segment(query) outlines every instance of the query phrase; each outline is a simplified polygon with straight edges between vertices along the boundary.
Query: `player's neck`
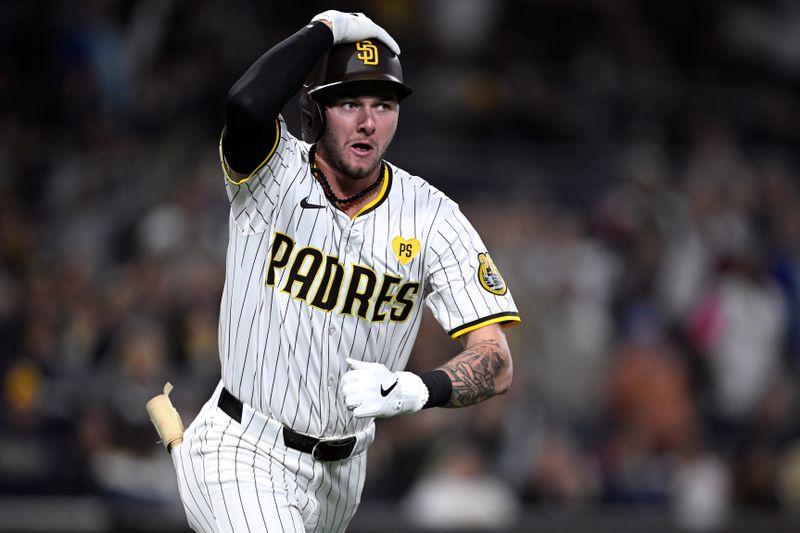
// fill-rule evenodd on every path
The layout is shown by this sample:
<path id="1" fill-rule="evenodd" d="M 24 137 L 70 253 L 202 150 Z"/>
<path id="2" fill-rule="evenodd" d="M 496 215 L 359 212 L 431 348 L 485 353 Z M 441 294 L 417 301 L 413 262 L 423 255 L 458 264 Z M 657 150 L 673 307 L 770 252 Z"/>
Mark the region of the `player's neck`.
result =
<path id="1" fill-rule="evenodd" d="M 370 202 L 380 193 L 382 179 L 383 165 L 379 165 L 368 177 L 357 179 L 351 178 L 338 171 L 322 158 L 313 155 L 312 167 L 314 170 L 315 176 L 322 186 L 328 199 L 340 209 L 352 217 L 360 211 L 362 207 Z"/>
<path id="2" fill-rule="evenodd" d="M 347 198 L 355 195 L 367 188 L 373 185 L 378 181 L 382 167 L 380 164 L 371 172 L 369 176 L 361 178 L 353 178 L 344 174 L 332 166 L 323 157 L 317 157 L 315 161 L 318 169 L 326 179 L 332 193 L 338 198 Z"/>

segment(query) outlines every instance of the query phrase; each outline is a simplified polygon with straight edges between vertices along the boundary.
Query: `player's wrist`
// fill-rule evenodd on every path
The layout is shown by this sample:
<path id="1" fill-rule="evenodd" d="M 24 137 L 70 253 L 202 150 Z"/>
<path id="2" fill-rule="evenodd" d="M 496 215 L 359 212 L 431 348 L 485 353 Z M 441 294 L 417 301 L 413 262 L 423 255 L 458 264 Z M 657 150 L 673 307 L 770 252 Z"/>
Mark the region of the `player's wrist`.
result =
<path id="1" fill-rule="evenodd" d="M 440 407 L 448 404 L 452 396 L 452 381 L 445 371 L 439 370 L 435 370 L 420 375 L 421 380 L 428 390 L 428 397 L 422 408 Z"/>
<path id="2" fill-rule="evenodd" d="M 319 25 L 324 26 L 330 31 L 332 39 L 334 37 L 333 28 L 333 26 L 330 20 L 321 18 L 320 19 L 312 20 L 311 25 Z"/>
<path id="3" fill-rule="evenodd" d="M 400 413 L 412 413 L 421 410 L 429 398 L 429 390 L 422 380 L 420 376 L 411 372 L 402 371 L 396 373 L 398 381 L 398 387 L 401 398 Z"/>

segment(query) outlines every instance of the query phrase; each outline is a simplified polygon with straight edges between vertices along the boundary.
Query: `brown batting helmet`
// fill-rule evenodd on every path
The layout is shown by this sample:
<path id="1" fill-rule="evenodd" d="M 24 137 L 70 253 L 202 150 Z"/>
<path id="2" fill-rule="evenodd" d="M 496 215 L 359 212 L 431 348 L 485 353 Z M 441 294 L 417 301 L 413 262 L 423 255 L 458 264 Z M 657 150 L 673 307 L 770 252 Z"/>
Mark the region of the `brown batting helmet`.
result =
<path id="1" fill-rule="evenodd" d="M 356 82 L 373 82 L 390 84 L 397 91 L 398 102 L 412 93 L 412 88 L 403 82 L 402 70 L 399 58 L 395 53 L 379 40 L 372 39 L 356 42 L 337 45 L 332 47 L 320 58 L 300 90 L 299 96 L 302 136 L 306 143 L 315 143 L 322 135 L 325 128 L 325 116 L 323 105 L 320 100 L 327 90 Z"/>

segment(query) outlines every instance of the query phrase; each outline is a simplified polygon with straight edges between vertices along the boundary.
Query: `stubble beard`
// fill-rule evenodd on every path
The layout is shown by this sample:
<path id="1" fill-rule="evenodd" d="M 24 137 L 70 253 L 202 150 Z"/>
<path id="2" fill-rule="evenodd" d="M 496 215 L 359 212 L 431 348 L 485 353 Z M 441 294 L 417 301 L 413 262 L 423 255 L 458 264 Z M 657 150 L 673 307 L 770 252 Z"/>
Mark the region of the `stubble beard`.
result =
<path id="1" fill-rule="evenodd" d="M 323 136 L 319 143 L 323 146 L 327 159 L 328 164 L 332 166 L 336 171 L 346 177 L 356 181 L 365 179 L 373 176 L 379 166 L 385 151 L 378 153 L 370 165 L 366 166 L 353 166 L 346 162 L 344 153 L 344 149 L 331 143 L 327 136 Z"/>

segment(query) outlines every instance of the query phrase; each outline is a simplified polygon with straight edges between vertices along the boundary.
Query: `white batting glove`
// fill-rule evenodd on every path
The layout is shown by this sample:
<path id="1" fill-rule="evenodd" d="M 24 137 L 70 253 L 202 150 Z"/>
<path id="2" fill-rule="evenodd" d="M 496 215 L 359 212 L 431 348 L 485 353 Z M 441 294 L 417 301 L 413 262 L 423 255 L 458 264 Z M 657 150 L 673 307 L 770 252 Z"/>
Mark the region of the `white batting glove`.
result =
<path id="1" fill-rule="evenodd" d="M 334 40 L 333 45 L 344 43 L 361 41 L 372 38 L 376 38 L 384 43 L 396 54 L 400 55 L 400 49 L 397 43 L 389 34 L 386 30 L 376 24 L 369 18 L 362 13 L 346 13 L 335 10 L 327 10 L 315 16 L 312 21 L 326 20 L 331 23 Z"/>
<path id="2" fill-rule="evenodd" d="M 353 410 L 354 417 L 389 417 L 405 413 L 418 412 L 428 400 L 429 390 L 418 375 L 410 372 L 392 372 L 384 364 L 359 361 L 348 358 L 346 360 L 350 368 L 342 378 L 342 388 L 347 408 Z"/>

